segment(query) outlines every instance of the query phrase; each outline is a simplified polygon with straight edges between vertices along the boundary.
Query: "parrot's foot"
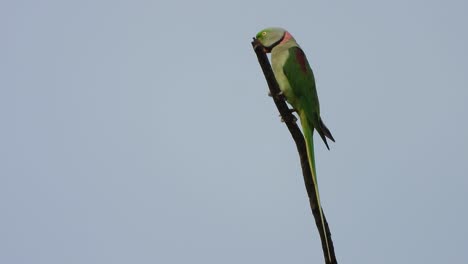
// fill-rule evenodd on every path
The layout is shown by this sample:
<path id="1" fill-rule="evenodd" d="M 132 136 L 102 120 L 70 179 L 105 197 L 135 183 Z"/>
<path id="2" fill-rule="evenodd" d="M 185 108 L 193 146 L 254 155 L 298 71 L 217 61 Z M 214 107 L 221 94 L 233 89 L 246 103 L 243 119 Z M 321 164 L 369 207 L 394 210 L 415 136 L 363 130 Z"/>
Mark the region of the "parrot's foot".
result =
<path id="1" fill-rule="evenodd" d="M 275 97 L 277 99 L 284 100 L 286 99 L 285 96 L 281 90 Z M 269 97 L 273 97 L 271 93 L 271 91 L 269 91 L 268 94 Z"/>
<path id="2" fill-rule="evenodd" d="M 296 116 L 292 115 L 291 114 L 292 120 L 295 124 L 297 121 L 297 120 Z M 285 121 L 285 120 L 282 115 L 280 115 L 280 119 L 283 124 Z M 295 111 L 294 109 L 290 109 L 291 113 Z"/>
<path id="3" fill-rule="evenodd" d="M 282 100 L 286 100 L 286 98 L 283 92 L 281 90 L 276 96 L 276 98 Z"/>

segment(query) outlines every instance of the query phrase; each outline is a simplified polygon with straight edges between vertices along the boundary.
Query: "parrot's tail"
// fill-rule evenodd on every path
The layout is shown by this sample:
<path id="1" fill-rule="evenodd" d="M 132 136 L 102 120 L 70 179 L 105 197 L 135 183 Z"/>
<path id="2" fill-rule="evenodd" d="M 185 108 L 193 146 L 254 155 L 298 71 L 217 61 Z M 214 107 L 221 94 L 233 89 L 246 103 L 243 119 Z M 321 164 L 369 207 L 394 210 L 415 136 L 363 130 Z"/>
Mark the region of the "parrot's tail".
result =
<path id="1" fill-rule="evenodd" d="M 309 163 L 316 195 L 317 202 L 320 215 L 321 227 L 323 230 L 325 245 L 328 255 L 328 261 L 325 263 L 332 263 L 332 260 L 330 250 L 323 214 L 321 205 L 317 179 L 315 165 L 314 151 L 313 136 L 313 131 L 314 127 L 309 121 L 305 112 L 299 112 L 300 119 L 303 130 L 306 146 L 308 158 Z"/>

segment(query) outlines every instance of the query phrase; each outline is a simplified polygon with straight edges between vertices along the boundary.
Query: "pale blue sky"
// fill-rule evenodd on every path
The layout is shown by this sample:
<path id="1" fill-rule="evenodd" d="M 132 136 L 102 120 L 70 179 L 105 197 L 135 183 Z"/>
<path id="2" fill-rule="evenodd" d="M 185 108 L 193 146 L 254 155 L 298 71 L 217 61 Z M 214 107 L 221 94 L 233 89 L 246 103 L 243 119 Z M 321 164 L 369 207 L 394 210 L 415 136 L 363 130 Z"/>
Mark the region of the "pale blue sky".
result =
<path id="1" fill-rule="evenodd" d="M 189 263 L 324 263 L 319 238 L 309 207 L 295 146 L 272 101 L 267 95 L 267 86 L 250 44 L 251 38 L 264 27 L 279 26 L 288 28 L 305 50 L 316 76 L 323 118 L 337 140 L 329 152 L 318 139 L 316 145 L 318 173 L 322 201 L 331 229 L 339 263 L 466 263 L 468 259 L 468 194 L 468 46 L 466 1 L 216 1 L 1 1 L 0 6 L 0 208 L 0 264 Z"/>

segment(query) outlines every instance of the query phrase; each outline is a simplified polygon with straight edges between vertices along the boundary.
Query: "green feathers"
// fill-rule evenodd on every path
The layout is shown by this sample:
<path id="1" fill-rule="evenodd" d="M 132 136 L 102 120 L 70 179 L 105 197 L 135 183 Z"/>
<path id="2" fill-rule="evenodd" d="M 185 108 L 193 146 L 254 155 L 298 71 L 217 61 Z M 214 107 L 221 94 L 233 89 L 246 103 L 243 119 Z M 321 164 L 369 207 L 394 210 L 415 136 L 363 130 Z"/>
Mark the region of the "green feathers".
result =
<path id="1" fill-rule="evenodd" d="M 329 130 L 320 118 L 320 109 L 318 97 L 315 85 L 315 78 L 305 55 L 301 48 L 297 46 L 288 49 L 289 55 L 284 65 L 283 70 L 290 85 L 294 91 L 298 100 L 297 104 L 303 104 L 296 108 L 304 108 L 308 118 L 308 122 L 312 124 L 312 129 L 316 129 L 328 149 L 329 149 L 328 143 L 326 139 L 327 137 L 334 142 L 335 141 Z"/>

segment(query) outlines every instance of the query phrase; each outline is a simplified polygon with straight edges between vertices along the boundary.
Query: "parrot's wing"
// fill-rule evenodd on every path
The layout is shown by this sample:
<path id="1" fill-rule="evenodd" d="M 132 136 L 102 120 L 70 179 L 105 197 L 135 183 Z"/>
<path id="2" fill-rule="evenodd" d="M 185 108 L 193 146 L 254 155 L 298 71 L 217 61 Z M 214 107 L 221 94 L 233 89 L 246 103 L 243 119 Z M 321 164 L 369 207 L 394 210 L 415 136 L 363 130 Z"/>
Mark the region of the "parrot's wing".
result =
<path id="1" fill-rule="evenodd" d="M 335 141 L 331 133 L 320 118 L 320 109 L 318 97 L 315 84 L 315 79 L 311 68 L 304 53 L 301 48 L 296 46 L 289 49 L 289 55 L 283 68 L 284 73 L 287 78 L 292 90 L 297 97 L 297 101 L 300 102 L 300 106 L 306 114 L 310 123 L 317 131 L 329 150 L 329 147 L 326 138 L 327 137 L 333 141 Z"/>
<path id="2" fill-rule="evenodd" d="M 319 115 L 319 106 L 318 97 L 316 91 L 315 83 L 315 79 L 312 71 L 305 55 L 301 48 L 296 46 L 297 47 L 292 47 L 288 50 L 289 54 L 287 59 L 283 68 L 284 73 L 288 80 L 288 81 L 298 100 L 302 100 L 308 103 L 305 105 L 300 105 L 305 109 L 307 114 L 311 117 L 314 115 Z"/>

